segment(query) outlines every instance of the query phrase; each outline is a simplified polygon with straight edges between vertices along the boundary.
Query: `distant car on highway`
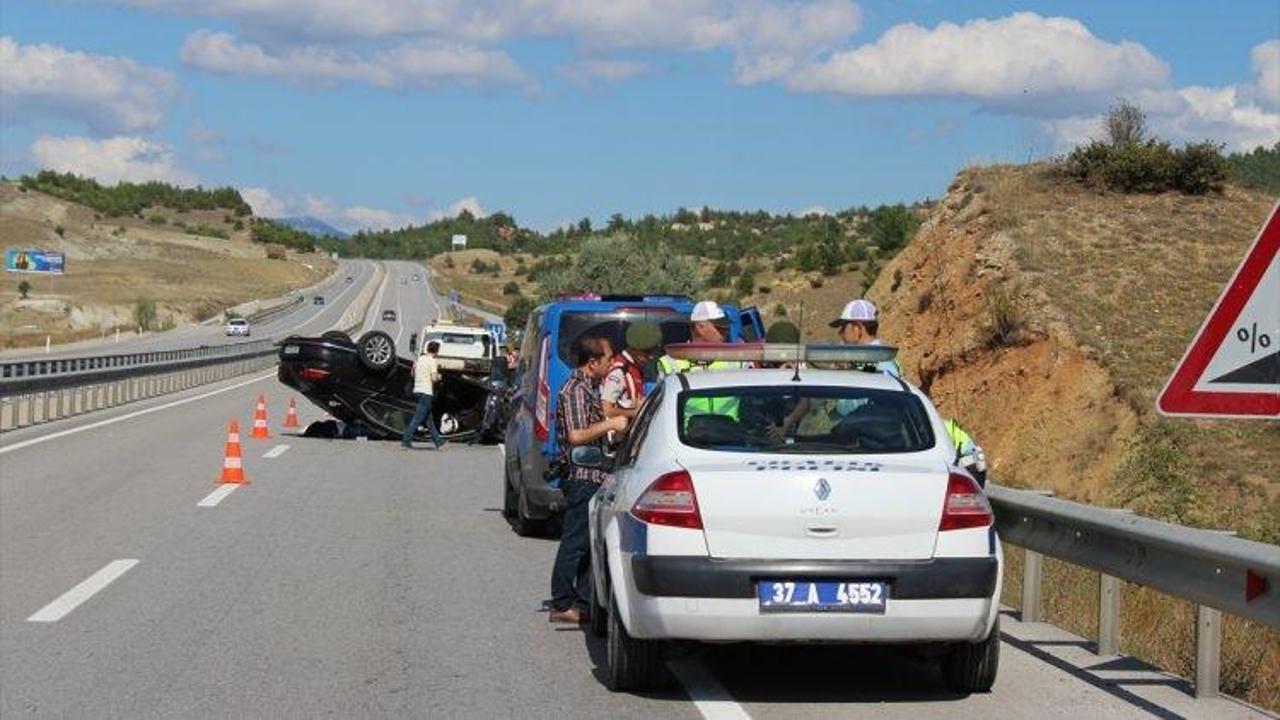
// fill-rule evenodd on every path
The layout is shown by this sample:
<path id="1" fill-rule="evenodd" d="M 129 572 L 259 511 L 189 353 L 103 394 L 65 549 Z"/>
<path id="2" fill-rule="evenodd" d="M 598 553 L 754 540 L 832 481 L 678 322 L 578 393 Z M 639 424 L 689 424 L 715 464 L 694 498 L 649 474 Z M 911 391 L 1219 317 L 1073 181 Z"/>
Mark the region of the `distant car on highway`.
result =
<path id="1" fill-rule="evenodd" d="M 352 283 L 353 281 L 353 277 L 351 276 L 346 276 L 345 282 L 348 283 Z"/>
<path id="2" fill-rule="evenodd" d="M 232 318 L 227 321 L 225 328 L 225 335 L 229 337 L 232 336 L 242 336 L 247 337 L 251 334 L 249 322 L 243 318 Z"/>
<path id="3" fill-rule="evenodd" d="M 370 437 L 397 439 L 417 408 L 413 392 L 413 362 L 397 356 L 394 341 L 385 331 L 368 331 L 356 341 L 340 331 L 330 331 L 319 337 L 291 336 L 282 341 L 279 356 L 278 380 L 301 393 L 317 406 L 347 425 L 363 425 Z M 501 415 L 492 411 L 490 398 L 505 387 L 505 369 L 500 356 L 486 363 L 457 366 L 447 363 L 441 365 L 442 381 L 436 385 L 433 412 L 442 435 L 451 440 L 498 440 L 502 430 Z M 426 433 L 418 431 L 418 439 L 427 439 Z"/>
<path id="4" fill-rule="evenodd" d="M 625 330 L 633 321 L 650 320 L 661 326 L 664 344 L 686 342 L 690 337 L 689 315 L 694 303 L 689 297 L 666 295 L 636 296 L 565 295 L 532 311 L 526 323 L 515 382 L 513 419 L 507 430 L 503 486 L 514 504 L 509 515 L 520 535 L 540 535 L 562 508 L 563 498 L 555 479 L 547 475 L 551 460 L 559 450 L 554 427 L 558 392 L 571 374 L 572 349 L 579 338 L 588 333 L 610 337 L 615 348 L 625 347 Z M 763 323 L 756 308 L 739 309 L 723 305 L 730 320 L 730 339 L 752 341 L 763 337 Z M 652 363 L 644 370 L 650 383 L 657 373 Z"/>
<path id="5" fill-rule="evenodd" d="M 380 318 L 384 321 L 393 322 L 397 320 L 397 311 L 388 309 L 383 311 Z"/>
<path id="6" fill-rule="evenodd" d="M 408 279 L 404 277 L 401 277 L 400 282 L 400 284 L 405 285 L 407 285 L 408 281 Z"/>
<path id="7" fill-rule="evenodd" d="M 420 281 L 420 275 L 415 273 L 412 277 L 412 281 L 416 282 Z"/>
<path id="8" fill-rule="evenodd" d="M 320 306 L 325 305 L 326 300 L 323 296 L 318 295 L 313 298 L 313 305 Z"/>
<path id="9" fill-rule="evenodd" d="M 940 661 L 944 682 L 953 692 L 988 692 L 996 677 L 1000 642 L 998 618 L 1002 556 L 990 504 L 975 479 L 954 464 L 955 453 L 938 412 L 920 390 L 880 372 L 762 369 L 701 372 L 667 378 L 649 396 L 615 458 L 607 459 L 599 448 L 576 448 L 575 462 L 614 470 L 589 505 L 594 591 L 590 629 L 607 638 L 605 683 L 613 690 L 639 690 L 653 685 L 661 670 L 661 647 L 670 641 L 792 643 L 913 644 Z M 769 346 L 731 346 L 740 354 L 721 359 L 748 360 L 746 354 Z M 851 355 L 873 347 L 843 347 Z"/>

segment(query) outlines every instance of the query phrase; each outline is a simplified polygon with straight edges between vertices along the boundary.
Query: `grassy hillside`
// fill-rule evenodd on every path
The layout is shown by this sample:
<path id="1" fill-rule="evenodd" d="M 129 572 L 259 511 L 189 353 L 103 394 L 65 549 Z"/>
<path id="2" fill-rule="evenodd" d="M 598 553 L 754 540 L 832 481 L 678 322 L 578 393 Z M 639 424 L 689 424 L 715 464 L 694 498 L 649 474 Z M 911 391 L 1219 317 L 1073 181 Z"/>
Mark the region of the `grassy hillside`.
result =
<path id="1" fill-rule="evenodd" d="M 957 417 L 984 443 L 998 483 L 1054 490 L 1061 497 L 1117 507 L 1188 525 L 1236 531 L 1244 536 L 1276 544 L 1280 534 L 1280 426 L 1253 421 L 1207 422 L 1162 419 L 1155 412 L 1153 400 L 1272 207 L 1273 196 L 1228 185 L 1220 195 L 1120 194 L 1089 189 L 1062 178 L 1050 165 L 974 168 L 961 173 L 909 246 L 885 267 L 869 292 L 883 311 L 882 335 L 901 346 L 904 368 L 929 392 L 944 413 Z M 1189 605 L 1132 586 L 1125 590 L 1122 649 L 1187 676 L 1192 668 L 1194 612 Z M 1280 632 L 1228 617 L 1223 659 L 1225 691 L 1273 708 L 1280 707 Z M 1050 620 L 1089 637 L 1096 627 L 1097 575 L 1052 563 L 1046 580 L 1046 609 Z M 1017 603 L 1020 553 L 1010 547 L 1005 601 Z"/>
<path id="2" fill-rule="evenodd" d="M 324 254 L 291 252 L 287 261 L 267 260 L 263 246 L 251 242 L 249 219 L 232 208 L 177 207 L 148 205 L 136 213 L 118 217 L 15 183 L 0 183 L 0 244 L 5 248 L 31 247 L 66 253 L 66 275 L 51 277 L 5 273 L 0 301 L 0 348 L 42 345 L 48 336 L 55 343 L 98 337 L 117 328 L 136 329 L 135 309 L 141 299 L 156 306 L 155 330 L 217 316 L 227 308 L 252 299 L 277 297 L 291 289 L 310 285 L 331 273 L 334 264 Z M 30 283 L 29 298 L 21 299 L 17 286 L 23 279 Z M 188 197 L 186 203 L 202 204 Z"/>

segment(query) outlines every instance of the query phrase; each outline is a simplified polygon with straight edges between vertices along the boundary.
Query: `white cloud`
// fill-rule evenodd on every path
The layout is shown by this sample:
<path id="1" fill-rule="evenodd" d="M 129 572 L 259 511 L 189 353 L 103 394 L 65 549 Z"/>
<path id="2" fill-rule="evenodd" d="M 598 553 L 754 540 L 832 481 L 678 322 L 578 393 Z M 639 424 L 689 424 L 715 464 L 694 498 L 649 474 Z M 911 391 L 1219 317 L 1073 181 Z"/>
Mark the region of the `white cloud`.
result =
<path id="1" fill-rule="evenodd" d="M 1251 53 L 1252 66 L 1257 77 L 1256 86 L 1261 102 L 1273 107 L 1280 106 L 1280 40 L 1271 40 L 1254 47 Z"/>
<path id="2" fill-rule="evenodd" d="M 456 217 L 464 210 L 468 211 L 473 217 L 480 218 L 485 217 L 487 213 L 483 209 L 475 196 L 470 196 L 458 200 L 443 210 L 434 212 L 430 215 L 432 220 L 438 220 Z"/>
<path id="3" fill-rule="evenodd" d="M 48 115 L 68 118 L 84 123 L 96 132 L 129 132 L 153 128 L 163 122 L 166 106 L 178 88 L 171 74 L 145 66 L 127 58 L 79 52 L 48 44 L 22 45 L 5 35 L 0 40 L 0 113 L 6 122 L 25 121 Z"/>
<path id="4" fill-rule="evenodd" d="M 197 184 L 196 176 L 176 166 L 172 150 L 165 146 L 138 137 L 120 136 L 99 140 L 82 137 L 57 137 L 41 135 L 34 142 L 31 149 L 32 156 L 38 166 L 62 172 L 69 172 L 94 178 L 103 183 L 161 181 L 187 186 Z"/>
<path id="5" fill-rule="evenodd" d="M 617 83 L 649 72 L 650 68 L 649 64 L 641 61 L 594 58 L 586 58 L 561 66 L 560 71 L 563 76 L 581 87 L 588 88 L 600 82 L 607 83 Z"/>
<path id="6" fill-rule="evenodd" d="M 255 187 L 246 187 L 238 189 L 241 195 L 257 217 L 277 218 L 286 216 L 284 202 L 276 198 L 267 189 Z"/>
<path id="7" fill-rule="evenodd" d="M 415 223 L 415 218 L 411 215 L 358 205 L 345 209 L 344 216 L 356 227 L 377 230 L 402 228 Z"/>
<path id="8" fill-rule="evenodd" d="M 427 88 L 450 83 L 471 86 L 527 84 L 523 73 L 504 52 L 485 50 L 461 44 L 426 40 L 403 44 L 363 57 L 348 51 L 322 45 L 291 47 L 274 54 L 255 44 L 241 41 L 226 33 L 201 30 L 188 36 L 181 50 L 181 58 L 186 64 L 213 72 L 237 75 L 252 75 L 305 84 L 332 85 L 344 82 L 360 82 L 383 88 Z"/>
<path id="9" fill-rule="evenodd" d="M 1058 17 L 1047 18 L 1033 13 L 1018 13 L 998 20 L 979 19 L 960 24 L 944 22 L 931 29 L 910 23 L 893 26 L 873 43 L 834 53 L 821 61 L 800 67 L 788 74 L 784 83 L 793 90 L 851 96 L 944 97 L 970 97 L 993 105 L 1018 106 L 1025 112 L 1040 110 L 1051 113 L 1064 102 L 1089 105 L 1140 89 L 1166 85 L 1170 73 L 1167 65 L 1141 45 L 1130 41 L 1110 42 L 1100 39 L 1078 20 Z"/>

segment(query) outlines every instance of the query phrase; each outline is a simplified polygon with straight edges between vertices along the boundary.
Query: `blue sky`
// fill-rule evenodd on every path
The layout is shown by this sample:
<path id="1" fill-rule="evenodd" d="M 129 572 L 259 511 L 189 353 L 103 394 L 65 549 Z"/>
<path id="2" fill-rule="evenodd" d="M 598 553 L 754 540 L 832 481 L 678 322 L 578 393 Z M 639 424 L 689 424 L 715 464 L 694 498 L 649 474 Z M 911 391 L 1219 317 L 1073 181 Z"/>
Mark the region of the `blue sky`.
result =
<path id="1" fill-rule="evenodd" d="M 1208 2 L 890 2 L 886 0 L 616 0 L 602 4 L 568 0 L 94 0 L 5 3 L 0 19 L 0 166 L 8 176 L 47 166 L 112 180 L 153 179 L 240 187 L 260 214 L 311 214 L 346 229 L 395 226 L 455 212 L 505 210 L 541 230 L 588 215 L 598 222 L 614 212 L 632 215 L 701 206 L 796 212 L 937 197 L 966 163 L 1042 158 L 1094 134 L 1098 116 L 1117 95 L 1138 99 L 1157 133 L 1178 141 L 1214 139 L 1236 150 L 1280 141 L 1280 8 L 1271 2 Z"/>

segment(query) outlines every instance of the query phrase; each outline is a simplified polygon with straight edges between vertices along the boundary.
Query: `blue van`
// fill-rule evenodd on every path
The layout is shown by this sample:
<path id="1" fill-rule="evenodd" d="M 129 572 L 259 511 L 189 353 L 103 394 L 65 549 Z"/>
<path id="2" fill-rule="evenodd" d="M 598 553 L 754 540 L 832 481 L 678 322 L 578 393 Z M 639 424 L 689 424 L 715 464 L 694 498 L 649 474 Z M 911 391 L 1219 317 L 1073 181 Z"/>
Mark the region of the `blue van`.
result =
<path id="1" fill-rule="evenodd" d="M 664 344 L 690 341 L 689 315 L 695 302 L 686 296 L 656 295 L 642 296 L 580 295 L 564 296 L 534 309 L 527 320 L 511 401 L 512 417 L 506 431 L 502 509 L 520 535 L 542 535 L 564 503 L 556 479 L 547 477 L 547 470 L 559 447 L 555 429 L 558 393 L 572 372 L 572 350 L 580 337 L 589 334 L 611 338 L 616 351 L 625 348 L 625 330 L 633 321 L 650 320 L 662 327 Z M 730 340 L 756 341 L 764 337 L 761 315 L 755 308 L 738 309 L 725 304 L 723 308 L 730 321 Z M 645 368 L 647 380 L 656 376 L 656 367 Z"/>

